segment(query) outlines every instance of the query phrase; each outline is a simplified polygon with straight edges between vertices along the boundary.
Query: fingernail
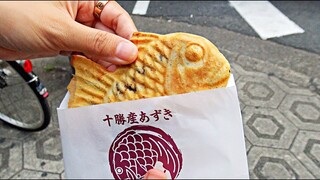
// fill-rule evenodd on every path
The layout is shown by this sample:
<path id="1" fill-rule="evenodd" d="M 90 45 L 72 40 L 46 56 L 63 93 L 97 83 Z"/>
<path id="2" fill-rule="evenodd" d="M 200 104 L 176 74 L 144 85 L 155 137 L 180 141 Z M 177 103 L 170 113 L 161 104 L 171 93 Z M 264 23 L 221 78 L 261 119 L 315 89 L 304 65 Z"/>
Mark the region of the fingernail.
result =
<path id="1" fill-rule="evenodd" d="M 114 72 L 117 68 L 117 66 L 115 65 L 109 65 L 111 66 L 107 67 L 107 71 L 112 72 Z"/>
<path id="2" fill-rule="evenodd" d="M 133 62 L 135 59 L 138 53 L 138 49 L 137 48 L 133 43 L 125 41 L 123 41 L 118 44 L 118 45 L 115 52 L 115 56 L 116 56 L 120 59 L 127 62 Z"/>

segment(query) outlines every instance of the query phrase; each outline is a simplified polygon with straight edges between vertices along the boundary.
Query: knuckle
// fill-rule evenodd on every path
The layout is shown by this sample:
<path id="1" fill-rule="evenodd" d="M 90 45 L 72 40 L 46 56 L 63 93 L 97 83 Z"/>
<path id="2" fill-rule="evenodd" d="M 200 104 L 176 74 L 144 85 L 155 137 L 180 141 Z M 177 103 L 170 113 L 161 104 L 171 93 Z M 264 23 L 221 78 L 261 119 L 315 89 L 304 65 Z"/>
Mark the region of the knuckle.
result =
<path id="1" fill-rule="evenodd" d="M 91 48 L 100 55 L 110 55 L 110 51 L 106 51 L 107 47 L 112 45 L 112 41 L 106 32 L 99 31 L 93 35 L 93 43 Z M 90 44 L 88 43 L 87 43 L 88 45 Z"/>

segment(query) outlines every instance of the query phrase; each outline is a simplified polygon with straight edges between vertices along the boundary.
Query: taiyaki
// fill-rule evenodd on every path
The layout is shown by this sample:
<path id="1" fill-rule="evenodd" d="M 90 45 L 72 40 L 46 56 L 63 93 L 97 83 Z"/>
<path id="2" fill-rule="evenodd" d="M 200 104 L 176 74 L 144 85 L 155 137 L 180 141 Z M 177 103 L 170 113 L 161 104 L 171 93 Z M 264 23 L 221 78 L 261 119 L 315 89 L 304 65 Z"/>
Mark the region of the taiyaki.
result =
<path id="1" fill-rule="evenodd" d="M 215 45 L 205 38 L 197 35 L 186 33 L 174 33 L 163 35 L 153 33 L 135 32 L 130 40 L 138 47 L 138 56 L 135 62 L 131 64 L 123 66 L 119 66 L 115 72 L 109 72 L 102 66 L 80 55 L 73 55 L 71 63 L 75 69 L 75 75 L 68 86 L 70 97 L 68 104 L 69 108 L 105 103 L 133 100 L 144 98 L 179 94 L 202 90 L 224 87 L 227 85 L 230 74 L 230 65 L 228 61 L 219 51 Z"/>

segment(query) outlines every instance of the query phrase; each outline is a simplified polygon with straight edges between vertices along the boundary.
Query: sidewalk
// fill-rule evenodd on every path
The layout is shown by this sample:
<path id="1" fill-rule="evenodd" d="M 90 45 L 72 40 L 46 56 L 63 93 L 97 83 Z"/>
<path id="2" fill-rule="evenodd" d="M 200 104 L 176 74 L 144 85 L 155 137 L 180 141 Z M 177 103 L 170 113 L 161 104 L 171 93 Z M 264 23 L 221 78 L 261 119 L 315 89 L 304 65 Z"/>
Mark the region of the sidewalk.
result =
<path id="1" fill-rule="evenodd" d="M 217 46 L 230 62 L 236 81 L 242 113 L 246 142 L 249 169 L 251 178 L 275 178 L 279 179 L 298 178 L 320 178 L 320 55 L 315 54 L 270 42 L 213 27 L 204 27 L 137 16 L 133 18 L 140 31 L 147 31 L 161 34 L 180 31 L 188 32 L 204 36 L 217 45 Z M 71 78 L 70 69 L 67 58 L 62 57 L 48 58 L 38 61 L 34 61 L 35 70 L 49 90 L 50 95 L 48 99 L 52 110 L 52 122 L 48 128 L 41 132 L 32 133 L 24 132 L 11 128 L 0 121 L 0 178 L 26 179 L 35 178 L 50 178 L 55 179 L 64 178 L 64 171 L 60 138 L 56 109 L 66 92 L 66 88 Z M 51 69 L 49 72 L 44 69 Z"/>

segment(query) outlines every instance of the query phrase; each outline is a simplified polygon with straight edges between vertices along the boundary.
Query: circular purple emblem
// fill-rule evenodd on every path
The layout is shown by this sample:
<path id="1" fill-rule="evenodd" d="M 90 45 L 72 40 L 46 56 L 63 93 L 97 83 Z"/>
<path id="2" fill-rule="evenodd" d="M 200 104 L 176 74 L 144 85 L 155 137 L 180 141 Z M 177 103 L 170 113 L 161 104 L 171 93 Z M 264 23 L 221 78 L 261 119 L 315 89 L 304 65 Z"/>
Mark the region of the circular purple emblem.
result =
<path id="1" fill-rule="evenodd" d="M 111 145 L 109 152 L 109 163 L 111 171 L 115 179 L 141 179 L 145 175 L 147 171 L 154 168 L 163 171 L 169 179 L 173 179 L 177 178 L 182 167 L 182 155 L 171 137 L 160 129 L 150 126 L 138 125 L 136 126 L 132 126 L 119 133 Z"/>

